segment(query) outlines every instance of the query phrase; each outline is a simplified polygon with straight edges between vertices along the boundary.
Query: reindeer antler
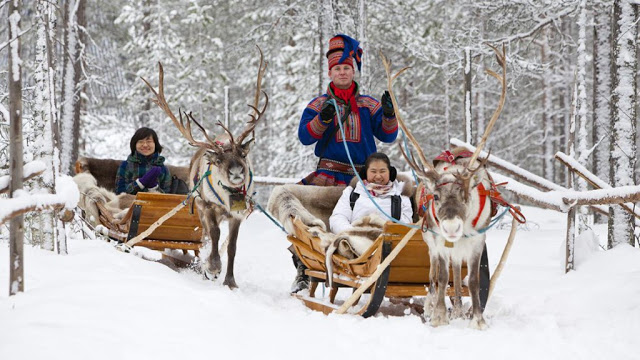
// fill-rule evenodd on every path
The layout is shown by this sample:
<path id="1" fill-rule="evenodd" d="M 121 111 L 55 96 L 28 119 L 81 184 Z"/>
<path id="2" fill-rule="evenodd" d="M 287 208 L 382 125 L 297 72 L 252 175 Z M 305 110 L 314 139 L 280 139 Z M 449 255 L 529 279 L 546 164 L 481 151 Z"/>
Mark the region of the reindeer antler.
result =
<path id="1" fill-rule="evenodd" d="M 256 45 L 259 51 L 260 55 L 260 61 L 257 78 L 256 91 L 253 105 L 248 105 L 252 110 L 253 108 L 253 113 L 249 115 L 252 119 L 248 121 L 248 125 L 237 139 L 237 142 L 240 146 L 248 134 L 253 132 L 259 120 L 263 115 L 268 105 L 268 95 L 263 91 L 261 89 L 262 78 L 266 70 L 268 63 L 264 61 L 263 54 L 259 46 Z M 264 94 L 265 98 L 265 102 L 263 107 L 260 111 L 258 109 L 260 93 Z"/>
<path id="2" fill-rule="evenodd" d="M 193 117 L 191 113 L 187 114 L 185 112 L 186 122 L 186 127 L 185 127 L 182 116 L 182 111 L 179 109 L 179 114 L 180 120 L 178 120 L 171 110 L 165 98 L 163 81 L 164 76 L 162 63 L 158 62 L 159 68 L 159 86 L 157 91 L 153 88 L 147 80 L 142 77 L 141 78 L 149 89 L 153 92 L 155 98 L 151 100 L 161 108 L 170 118 L 181 133 L 190 143 L 193 146 L 201 147 L 217 151 L 219 146 L 216 146 L 215 142 L 210 139 L 205 130 Z M 193 120 L 204 134 L 208 142 L 207 143 L 194 140 L 191 130 L 190 119 Z"/>
<path id="3" fill-rule="evenodd" d="M 395 111 L 396 118 L 400 126 L 415 148 L 418 153 L 418 156 L 423 166 L 419 166 L 416 162 L 410 159 L 402 148 L 401 144 L 399 144 L 402 153 L 411 167 L 416 171 L 424 175 L 426 166 L 431 171 L 436 171 L 432 164 L 432 163 L 427 160 L 425 155 L 417 141 L 407 127 L 399 112 L 399 107 L 392 89 L 393 83 L 397 77 L 411 67 L 405 67 L 398 71 L 395 75 L 391 76 L 391 61 L 386 58 L 384 54 L 380 50 L 380 54 L 386 72 L 388 89 Z"/>
<path id="4" fill-rule="evenodd" d="M 489 69 L 485 70 L 488 74 L 496 78 L 500 83 L 502 87 L 501 95 L 498 106 L 494 112 L 477 147 L 470 160 L 467 166 L 470 168 L 476 160 L 486 143 L 488 137 L 497 119 L 502 111 L 506 97 L 506 55 L 504 42 L 502 45 L 502 53 L 495 47 L 490 44 L 486 43 L 494 52 L 496 55 L 496 59 L 502 70 L 502 76 Z"/>

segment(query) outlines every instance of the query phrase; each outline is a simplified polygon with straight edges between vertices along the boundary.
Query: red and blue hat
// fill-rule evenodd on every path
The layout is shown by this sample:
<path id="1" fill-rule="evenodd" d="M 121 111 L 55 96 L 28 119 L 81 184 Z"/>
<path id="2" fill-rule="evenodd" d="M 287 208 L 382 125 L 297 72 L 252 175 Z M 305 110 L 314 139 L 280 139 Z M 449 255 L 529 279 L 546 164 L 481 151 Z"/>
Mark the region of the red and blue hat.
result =
<path id="1" fill-rule="evenodd" d="M 329 50 L 326 55 L 328 59 L 329 71 L 334 66 L 340 64 L 346 64 L 353 67 L 353 59 L 355 59 L 359 72 L 361 69 L 361 62 L 363 50 L 359 46 L 359 42 L 356 40 L 344 34 L 338 34 L 330 40 L 329 46 Z"/>

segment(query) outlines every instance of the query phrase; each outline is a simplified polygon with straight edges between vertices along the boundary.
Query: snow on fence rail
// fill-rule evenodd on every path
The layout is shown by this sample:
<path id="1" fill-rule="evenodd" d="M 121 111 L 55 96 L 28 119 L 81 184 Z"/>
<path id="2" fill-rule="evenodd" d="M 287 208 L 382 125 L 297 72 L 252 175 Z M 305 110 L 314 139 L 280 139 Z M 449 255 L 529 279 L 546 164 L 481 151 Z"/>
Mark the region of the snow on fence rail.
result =
<path id="1" fill-rule="evenodd" d="M 46 167 L 44 163 L 41 161 L 36 160 L 23 165 L 23 181 L 26 181 L 30 179 L 43 173 Z M 0 194 L 8 192 L 9 188 L 10 180 L 10 175 L 0 176 Z"/>
<path id="2" fill-rule="evenodd" d="M 21 189 L 15 191 L 12 198 L 8 198 L 0 199 L 0 225 L 14 217 L 28 212 L 52 209 L 65 209 L 71 211 L 76 207 L 79 199 L 79 192 L 77 186 L 71 177 L 67 176 L 62 176 L 57 179 L 56 188 L 56 194 L 33 194 Z M 38 175 L 34 172 L 27 175 L 27 167 L 25 167 L 24 178 L 31 177 Z"/>
<path id="3" fill-rule="evenodd" d="M 519 167 L 494 155 L 490 155 L 488 161 L 491 165 L 507 174 L 513 177 L 509 177 L 491 172 L 490 172 L 494 179 L 497 183 L 506 182 L 505 189 L 538 206 L 562 212 L 568 212 L 574 205 L 589 205 L 592 209 L 608 216 L 608 207 L 599 204 L 618 203 L 618 201 L 611 201 L 614 194 L 599 192 L 594 193 L 590 192 L 584 195 L 577 195 L 577 192 L 554 183 Z M 471 151 L 475 151 L 476 148 L 472 145 L 458 139 L 453 138 L 449 141 L 452 145 L 464 147 Z M 631 192 L 636 191 L 640 191 L 640 187 L 633 187 L 637 189 L 627 189 L 621 190 L 627 195 Z M 487 152 L 481 151 L 479 158 L 484 159 L 488 156 Z M 526 182 L 534 186 L 529 186 L 518 181 L 518 180 Z M 633 201 L 635 200 L 627 200 L 621 202 Z"/>

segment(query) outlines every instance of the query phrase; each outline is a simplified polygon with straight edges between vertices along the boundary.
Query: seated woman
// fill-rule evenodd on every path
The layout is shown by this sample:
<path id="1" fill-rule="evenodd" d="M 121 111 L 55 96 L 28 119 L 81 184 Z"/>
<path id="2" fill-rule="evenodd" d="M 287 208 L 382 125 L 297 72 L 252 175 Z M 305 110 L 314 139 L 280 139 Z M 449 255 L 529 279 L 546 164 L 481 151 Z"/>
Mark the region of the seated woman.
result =
<path id="1" fill-rule="evenodd" d="M 386 218 L 367 195 L 367 191 L 379 207 L 389 216 L 393 216 L 404 223 L 412 223 L 412 208 L 410 198 L 402 194 L 403 192 L 404 182 L 398 182 L 396 178 L 397 172 L 395 168 L 391 166 L 389 158 L 383 153 L 378 152 L 370 155 L 365 162 L 363 169 L 358 173 L 363 180 L 364 186 L 359 181 L 354 187 L 348 185 L 344 190 L 329 220 L 331 231 L 336 234 L 352 228 L 354 222 L 368 215 L 376 213 Z"/>
<path id="2" fill-rule="evenodd" d="M 171 186 L 172 179 L 169 170 L 164 164 L 165 158 L 159 155 L 162 149 L 155 131 L 146 127 L 142 127 L 136 131 L 130 141 L 130 145 L 131 153 L 126 160 L 120 164 L 116 177 L 116 194 L 125 193 L 136 195 L 139 191 L 146 192 L 152 191 L 165 193 L 169 193 Z"/>

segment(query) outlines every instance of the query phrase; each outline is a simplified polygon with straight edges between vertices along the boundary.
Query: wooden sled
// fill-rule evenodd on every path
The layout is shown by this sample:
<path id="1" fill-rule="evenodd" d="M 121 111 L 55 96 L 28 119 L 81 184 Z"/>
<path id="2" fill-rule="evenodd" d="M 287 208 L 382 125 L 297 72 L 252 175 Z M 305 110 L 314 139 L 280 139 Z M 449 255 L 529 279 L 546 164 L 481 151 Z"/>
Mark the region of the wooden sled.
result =
<path id="1" fill-rule="evenodd" d="M 121 220 L 117 219 L 100 203 L 95 203 L 99 211 L 99 221 L 108 231 L 108 237 L 124 244 L 146 230 L 161 217 L 170 211 L 186 199 L 186 195 L 139 192 L 126 214 Z M 193 250 L 196 257 L 202 244 L 202 229 L 196 208 L 194 206 L 194 214 L 190 213 L 189 205 L 179 210 L 179 211 L 142 240 L 134 245 L 161 251 L 168 249 L 178 249 L 185 253 L 189 250 Z M 96 177 L 98 184 L 112 191 L 119 161 L 110 159 L 81 158 L 76 163 L 76 172 L 88 172 Z M 188 168 L 169 166 L 171 173 L 186 182 Z"/>
<path id="2" fill-rule="evenodd" d="M 125 243 L 146 230 L 161 217 L 170 211 L 186 199 L 186 195 L 181 195 L 140 192 L 122 220 L 116 220 L 111 215 L 101 204 L 97 204 L 100 211 L 100 221 L 109 231 L 109 237 L 120 242 Z M 162 251 L 167 249 L 194 250 L 196 257 L 202 244 L 202 228 L 196 209 L 192 215 L 188 206 L 182 208 L 173 216 L 167 220 L 143 240 L 134 245 Z"/>
<path id="3" fill-rule="evenodd" d="M 320 238 L 313 236 L 301 221 L 294 219 L 295 235 L 289 235 L 288 240 L 293 244 L 294 250 L 307 268 L 306 273 L 310 279 L 309 296 L 294 294 L 309 308 L 328 314 L 340 308 L 334 303 L 337 292 L 340 287 L 356 289 L 376 270 L 381 263 L 409 231 L 408 227 L 390 222 L 386 224 L 382 234 L 376 240 L 369 250 L 356 259 L 348 259 L 338 254 L 333 254 L 334 270 L 333 279 L 334 287 L 330 289 L 328 301 L 316 298 L 315 293 L 320 282 L 325 282 L 327 277 L 324 251 L 320 245 Z M 429 283 L 429 273 L 430 263 L 427 246 L 419 230 L 411 237 L 409 241 L 378 279 L 368 290 L 369 296 L 359 308 L 352 307 L 348 313 L 358 314 L 366 318 L 375 314 L 378 310 L 384 298 L 388 297 L 393 302 L 408 303 L 409 297 L 426 296 Z M 454 296 L 452 271 L 450 269 L 450 285 L 447 289 L 447 296 Z M 469 289 L 463 285 L 462 296 L 469 296 Z M 467 275 L 467 266 L 463 264 L 462 279 Z"/>

